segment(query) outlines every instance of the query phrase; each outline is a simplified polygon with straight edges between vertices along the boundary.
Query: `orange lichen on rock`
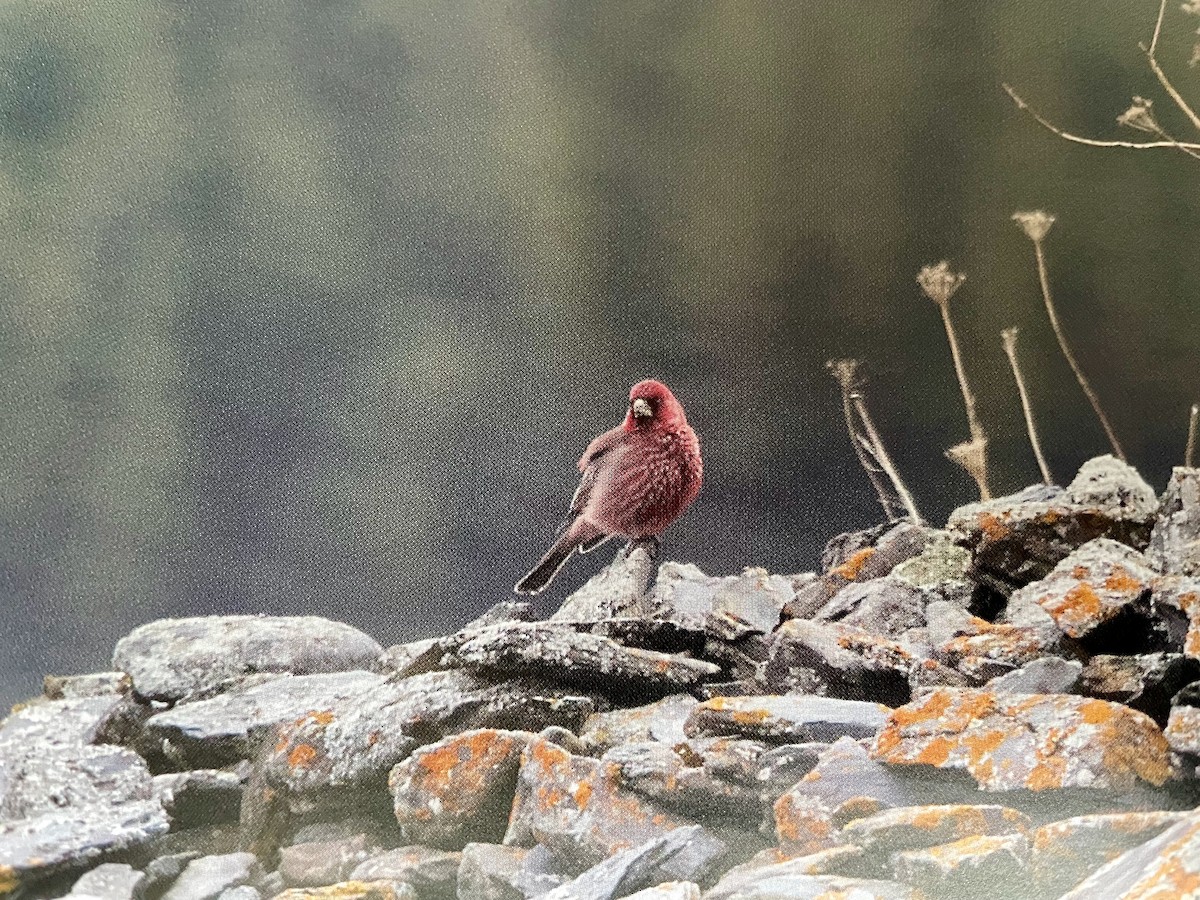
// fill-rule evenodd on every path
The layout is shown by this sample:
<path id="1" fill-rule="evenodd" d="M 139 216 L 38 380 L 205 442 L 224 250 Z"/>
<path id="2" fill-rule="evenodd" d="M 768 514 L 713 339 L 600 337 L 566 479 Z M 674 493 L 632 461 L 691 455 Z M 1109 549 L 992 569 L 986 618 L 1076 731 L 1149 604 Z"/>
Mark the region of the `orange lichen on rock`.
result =
<path id="1" fill-rule="evenodd" d="M 1111 591 L 1129 594 L 1138 594 L 1147 587 L 1146 583 L 1129 572 L 1127 568 L 1119 564 L 1114 566 L 1104 583 L 1105 588 Z"/>
<path id="2" fill-rule="evenodd" d="M 996 541 L 1001 540 L 1011 534 L 1012 530 L 1002 516 L 989 512 L 983 512 L 979 518 L 979 525 L 985 539 Z"/>
<path id="3" fill-rule="evenodd" d="M 868 547 L 856 552 L 840 565 L 830 570 L 830 574 L 842 577 L 849 581 L 855 580 L 859 575 L 864 564 L 877 553 L 877 549 Z"/>
<path id="4" fill-rule="evenodd" d="M 288 755 L 288 765 L 292 768 L 306 768 L 314 762 L 318 754 L 316 748 L 309 744 L 301 743 L 294 747 Z"/>

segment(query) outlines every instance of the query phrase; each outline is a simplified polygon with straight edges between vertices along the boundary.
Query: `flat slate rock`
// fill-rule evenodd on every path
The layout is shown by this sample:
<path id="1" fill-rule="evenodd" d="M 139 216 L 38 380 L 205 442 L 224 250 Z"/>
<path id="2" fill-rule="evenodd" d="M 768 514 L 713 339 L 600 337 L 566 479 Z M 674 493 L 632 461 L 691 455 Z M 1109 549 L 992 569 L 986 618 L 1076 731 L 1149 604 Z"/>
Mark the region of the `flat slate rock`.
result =
<path id="1" fill-rule="evenodd" d="M 930 900 L 988 900 L 1003 898 L 1029 898 L 1029 846 L 1027 838 L 1021 834 L 971 836 L 933 847 L 897 852 L 892 860 L 892 871 L 897 878 L 916 887 Z"/>
<path id="2" fill-rule="evenodd" d="M 414 845 L 384 851 L 362 862 L 354 868 L 348 880 L 363 882 L 397 882 L 411 885 L 421 897 L 430 896 L 454 896 L 457 875 L 461 862 L 461 853 L 445 851 Z"/>
<path id="3" fill-rule="evenodd" d="M 191 861 L 162 896 L 161 900 L 215 900 L 224 890 L 254 883 L 262 876 L 262 869 L 256 857 L 248 852 L 228 854 L 203 856 Z"/>
<path id="4" fill-rule="evenodd" d="M 107 854 L 141 848 L 169 830 L 170 822 L 160 803 L 156 799 L 115 804 L 91 804 L 0 823 L 0 871 L 8 880 L 5 884 L 13 889 L 35 883 L 47 876 L 71 869 L 81 869 L 100 861 Z"/>
<path id="5" fill-rule="evenodd" d="M 877 735 L 872 755 L 876 760 L 892 765 L 919 765 L 966 770 L 985 791 L 1019 790 L 1042 791 L 1067 787 L 1128 789 L 1142 781 L 1159 787 L 1172 775 L 1167 740 L 1152 719 L 1121 704 L 1069 695 L 1017 695 L 983 690 L 942 688 L 894 711 L 886 728 Z"/>
<path id="6" fill-rule="evenodd" d="M 1064 896 L 1061 900 L 1097 900 L 1101 898 L 1135 897 L 1190 898 L 1200 894 L 1200 813 L 1194 812 L 1155 837 L 1127 851 L 1102 867 Z"/>
<path id="7" fill-rule="evenodd" d="M 659 568 L 659 561 L 648 544 L 634 544 L 620 549 L 610 564 L 568 597 L 551 617 L 551 621 L 594 622 L 623 617 L 649 617 L 655 608 L 648 592 Z M 469 631 L 491 622 L 477 622 L 462 630 Z"/>
<path id="8" fill-rule="evenodd" d="M 689 694 L 674 694 L 653 703 L 633 708 L 619 709 L 593 714 L 585 723 L 579 737 L 590 753 L 597 754 L 620 744 L 649 741 L 658 741 L 673 746 L 685 740 L 684 725 L 688 716 L 699 702 Z"/>
<path id="9" fill-rule="evenodd" d="M 1200 576 L 1200 469 L 1175 467 L 1160 502 L 1158 518 L 1151 535 L 1147 554 L 1159 571 L 1171 575 Z"/>
<path id="10" fill-rule="evenodd" d="M 130 699 L 118 693 L 57 700 L 41 700 L 18 706 L 0 725 L 0 757 L 10 748 L 64 746 L 98 743 L 108 740 L 118 740 L 134 729 L 142 714 Z"/>
<path id="11" fill-rule="evenodd" d="M 915 889 L 897 882 L 874 879 L 860 879 L 829 875 L 782 874 L 766 872 L 761 878 L 753 880 L 733 893 L 722 895 L 722 900 L 832 900 L 839 897 L 848 900 L 923 900 L 923 896 Z"/>
<path id="12" fill-rule="evenodd" d="M 878 703 L 802 695 L 765 695 L 761 696 L 717 697 L 704 701 L 691 711 L 684 730 L 690 736 L 742 735 L 775 743 L 799 743 L 817 741 L 832 741 L 844 736 L 859 738 L 872 737 L 886 724 L 890 709 Z"/>
<path id="13" fill-rule="evenodd" d="M 75 883 L 66 898 L 92 898 L 92 900 L 133 900 L 135 890 L 146 883 L 145 873 L 128 864 L 120 863 L 103 863 L 80 877 Z"/>
<path id="14" fill-rule="evenodd" d="M 172 758 L 179 765 L 192 768 L 219 767 L 253 756 L 259 742 L 277 725 L 298 719 L 310 713 L 330 709 L 353 698 L 364 696 L 379 688 L 384 683 L 384 676 L 362 671 L 296 676 L 284 675 L 244 686 L 237 686 L 207 699 L 182 703 L 152 716 L 145 722 L 142 739 L 155 746 L 167 741 L 172 749 Z"/>
<path id="15" fill-rule="evenodd" d="M 985 687 L 990 691 L 1022 694 L 1071 693 L 1077 687 L 1083 667 L 1081 662 L 1056 656 L 1045 656 L 1033 660 L 1019 668 L 994 678 Z"/>
<path id="16" fill-rule="evenodd" d="M 213 616 L 159 620 L 139 627 L 118 642 L 113 655 L 113 668 L 130 673 L 137 693 L 152 699 L 172 701 L 214 688 L 233 679 L 256 673 L 288 673 L 299 675 L 372 669 L 384 650 L 375 640 L 349 625 L 317 617 Z"/>
<path id="17" fill-rule="evenodd" d="M 28 748 L 22 752 L 4 753 L 0 758 L 0 820 L 19 820 L 76 808 L 115 806 L 129 802 L 150 800 L 153 796 L 153 781 L 145 761 L 135 753 L 127 749 L 110 745 L 84 745 L 75 747 Z"/>
<path id="18" fill-rule="evenodd" d="M 1004 806 L 956 804 L 891 808 L 850 822 L 841 829 L 841 838 L 871 853 L 887 857 L 893 852 L 931 847 L 975 836 L 1027 833 L 1032 825 L 1029 818 L 1019 811 Z"/>
<path id="19" fill-rule="evenodd" d="M 720 667 L 711 663 L 678 655 L 627 647 L 609 638 L 544 623 L 509 623 L 455 636 L 448 648 L 448 657 L 458 666 L 500 674 L 537 676 L 565 684 L 582 685 L 601 692 L 614 686 L 622 689 L 631 687 L 649 694 L 667 694 L 691 687 L 720 674 Z"/>
<path id="20" fill-rule="evenodd" d="M 615 900 L 652 885 L 660 880 L 662 872 L 667 871 L 689 880 L 698 873 L 702 876 L 708 870 L 714 851 L 721 852 L 724 847 L 714 847 L 700 826 L 685 826 L 659 835 L 640 845 L 616 853 L 569 882 L 558 887 L 541 896 L 541 900 Z"/>

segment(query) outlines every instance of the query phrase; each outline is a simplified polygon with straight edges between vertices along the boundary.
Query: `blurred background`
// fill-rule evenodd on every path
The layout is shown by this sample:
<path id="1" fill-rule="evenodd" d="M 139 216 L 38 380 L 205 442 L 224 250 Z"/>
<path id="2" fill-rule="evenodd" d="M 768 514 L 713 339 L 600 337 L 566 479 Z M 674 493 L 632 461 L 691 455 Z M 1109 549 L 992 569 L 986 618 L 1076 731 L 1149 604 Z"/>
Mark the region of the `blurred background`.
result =
<path id="1" fill-rule="evenodd" d="M 632 382 L 655 375 L 674 387 L 705 444 L 706 483 L 696 507 L 666 534 L 666 554 L 722 575 L 753 564 L 788 573 L 812 568 L 827 537 L 879 521 L 879 508 L 847 440 L 827 358 L 862 357 L 869 405 L 924 514 L 934 522 L 974 496 L 974 484 L 942 456 L 968 430 L 938 312 L 913 282 L 918 268 L 946 257 L 970 278 L 951 305 L 992 447 L 993 485 L 1000 494 L 1038 480 L 998 332 L 1014 324 L 1051 466 L 1062 482 L 1107 445 L 1054 340 L 1038 295 L 1031 244 L 1009 219 L 1016 209 L 1045 208 L 1059 217 L 1046 245 L 1060 316 L 1132 460 L 1157 489 L 1182 457 L 1188 406 L 1198 399 L 1200 164 L 1176 152 L 1095 150 L 1061 142 L 1016 110 L 999 86 L 1005 80 L 1064 128 L 1111 138 L 1132 94 L 1161 97 L 1137 44 L 1149 40 L 1158 6 L 1153 0 L 854 3 L 636 3 L 139 0 L 11 0 L 0 8 L 0 589 L 7 640 L 0 658 L 0 701 L 36 692 L 42 675 L 104 669 L 118 637 L 153 617 L 216 613 L 320 614 L 356 624 L 387 644 L 447 631 L 503 598 L 547 546 L 575 485 L 574 461 L 592 436 L 620 420 Z M 1197 23 L 1169 3 L 1160 58 L 1185 95 L 1200 99 L 1200 71 L 1187 67 Z M 612 555 L 609 549 L 573 563 L 537 606 L 543 615 Z M 1155 111 L 1180 136 L 1188 127 L 1163 98 Z"/>

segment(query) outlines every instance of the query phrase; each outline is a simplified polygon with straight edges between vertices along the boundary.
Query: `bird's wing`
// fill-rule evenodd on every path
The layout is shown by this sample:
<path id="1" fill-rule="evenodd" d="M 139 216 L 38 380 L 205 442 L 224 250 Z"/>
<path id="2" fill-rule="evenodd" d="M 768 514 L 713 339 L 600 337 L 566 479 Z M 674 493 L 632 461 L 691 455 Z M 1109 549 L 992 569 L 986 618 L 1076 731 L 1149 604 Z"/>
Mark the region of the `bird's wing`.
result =
<path id="1" fill-rule="evenodd" d="M 597 437 L 591 442 L 580 459 L 578 465 L 582 475 L 579 485 L 572 498 L 569 509 L 569 514 L 560 526 L 560 532 L 579 516 L 586 506 L 601 473 L 611 468 L 610 464 L 615 462 L 621 454 L 612 452 L 622 447 L 623 429 L 615 428 Z"/>

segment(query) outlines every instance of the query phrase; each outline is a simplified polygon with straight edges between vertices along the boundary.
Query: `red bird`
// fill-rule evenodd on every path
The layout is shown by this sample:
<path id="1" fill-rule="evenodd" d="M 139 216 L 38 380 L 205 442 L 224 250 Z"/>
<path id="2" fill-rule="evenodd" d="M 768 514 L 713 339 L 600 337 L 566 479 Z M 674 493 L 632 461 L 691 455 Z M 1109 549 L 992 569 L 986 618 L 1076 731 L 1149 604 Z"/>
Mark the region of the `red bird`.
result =
<path id="1" fill-rule="evenodd" d="M 631 389 L 628 410 L 622 424 L 592 440 L 577 464 L 583 476 L 571 502 L 569 517 L 561 526 L 559 538 L 529 574 L 515 586 L 516 593 L 535 594 L 543 590 L 575 551 L 589 552 L 614 535 L 633 541 L 655 538 L 687 509 L 699 493 L 702 481 L 702 463 L 698 437 L 687 422 L 683 407 L 666 386 L 655 380 L 643 380 Z"/>

